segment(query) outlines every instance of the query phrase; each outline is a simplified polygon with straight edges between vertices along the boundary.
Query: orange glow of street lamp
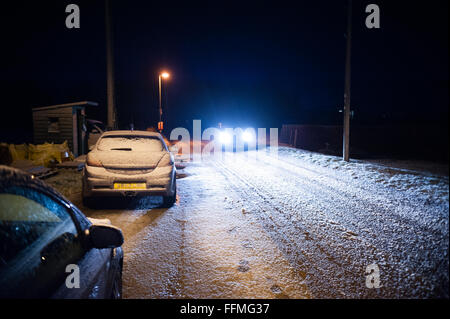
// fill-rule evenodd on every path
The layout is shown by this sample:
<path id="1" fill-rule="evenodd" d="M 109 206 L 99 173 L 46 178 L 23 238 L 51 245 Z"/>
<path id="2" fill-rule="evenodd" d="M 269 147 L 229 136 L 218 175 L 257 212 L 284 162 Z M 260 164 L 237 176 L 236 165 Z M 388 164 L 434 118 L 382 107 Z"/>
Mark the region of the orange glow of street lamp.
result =
<path id="1" fill-rule="evenodd" d="M 162 103 L 161 99 L 162 99 L 161 95 L 162 95 L 161 89 L 162 83 L 162 79 L 167 79 L 171 76 L 170 75 L 169 73 L 164 71 L 165 72 L 160 73 L 158 78 L 159 80 L 159 117 L 158 128 L 160 131 L 161 133 L 163 124 L 162 121 Z"/>

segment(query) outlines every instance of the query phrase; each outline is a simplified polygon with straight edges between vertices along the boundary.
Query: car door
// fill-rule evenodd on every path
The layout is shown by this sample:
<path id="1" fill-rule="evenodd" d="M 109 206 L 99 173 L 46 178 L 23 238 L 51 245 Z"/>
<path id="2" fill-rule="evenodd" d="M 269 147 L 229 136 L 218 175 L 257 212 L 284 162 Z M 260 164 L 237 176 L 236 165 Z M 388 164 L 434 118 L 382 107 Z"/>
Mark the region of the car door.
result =
<path id="1" fill-rule="evenodd" d="M 87 250 L 83 258 L 76 263 L 80 282 L 79 288 L 69 288 L 66 284 L 62 284 L 52 297 L 58 299 L 64 298 L 69 299 L 77 298 L 88 299 L 110 298 L 111 296 L 112 282 L 117 265 L 113 264 L 112 254 L 115 249 L 100 249 L 92 248 Z M 86 217 L 74 206 L 70 204 L 72 214 L 79 223 L 80 225 L 81 232 L 87 230 L 90 223 Z"/>
<path id="2" fill-rule="evenodd" d="M 0 296 L 5 297 L 36 298 L 48 298 L 59 287 L 66 277 L 66 266 L 81 259 L 85 252 L 81 240 L 79 232 L 73 220 L 65 207 L 47 195 L 34 189 L 22 186 L 10 186 L 1 190 L 0 197 Z"/>
<path id="3" fill-rule="evenodd" d="M 111 297 L 110 288 L 111 290 L 111 285 L 109 281 L 109 275 L 111 266 L 110 259 L 110 249 L 97 249 L 93 248 L 88 251 L 80 261 L 71 265 L 70 273 L 67 273 L 68 279 L 73 284 L 69 277 L 75 275 L 79 276 L 79 287 L 68 286 L 64 283 L 60 285 L 60 286 L 51 297 L 55 299 L 102 299 Z M 77 271 L 73 270 L 75 264 Z"/>
<path id="4" fill-rule="evenodd" d="M 57 198 L 35 188 L 23 186 L 11 186 L 1 189 L 0 196 L 0 297 L 9 298 L 87 298 L 92 296 L 92 289 L 102 284 L 106 286 L 101 274 L 107 262 L 107 253 L 94 249 L 88 249 L 83 241 L 82 228 L 65 204 Z M 68 268 L 73 269 L 73 264 L 79 268 L 80 282 L 80 287 L 67 287 L 66 280 L 71 273 L 67 272 Z M 94 293 L 94 297 L 104 297 Z"/>

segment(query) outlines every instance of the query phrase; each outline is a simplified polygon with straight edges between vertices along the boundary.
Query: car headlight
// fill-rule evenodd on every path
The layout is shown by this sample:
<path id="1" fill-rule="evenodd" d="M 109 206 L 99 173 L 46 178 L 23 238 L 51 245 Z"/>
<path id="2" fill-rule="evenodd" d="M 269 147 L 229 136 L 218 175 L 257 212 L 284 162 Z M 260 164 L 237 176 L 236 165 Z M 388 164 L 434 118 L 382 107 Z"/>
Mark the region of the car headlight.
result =
<path id="1" fill-rule="evenodd" d="M 219 137 L 219 141 L 223 144 L 227 145 L 231 143 L 232 141 L 232 137 L 229 133 L 225 132 L 220 132 Z"/>
<path id="2" fill-rule="evenodd" d="M 252 133 L 248 131 L 244 131 L 242 135 L 242 138 L 244 142 L 251 142 L 255 140 L 253 139 L 255 139 L 253 134 Z"/>

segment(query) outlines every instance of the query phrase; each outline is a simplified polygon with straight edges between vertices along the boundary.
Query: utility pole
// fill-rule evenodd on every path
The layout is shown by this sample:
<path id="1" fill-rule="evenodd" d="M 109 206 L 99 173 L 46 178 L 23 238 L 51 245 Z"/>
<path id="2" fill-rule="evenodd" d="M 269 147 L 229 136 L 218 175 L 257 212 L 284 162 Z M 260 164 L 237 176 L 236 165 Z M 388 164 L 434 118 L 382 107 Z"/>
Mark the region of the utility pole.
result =
<path id="1" fill-rule="evenodd" d="M 114 83 L 114 67 L 113 50 L 113 46 L 111 26 L 111 15 L 109 3 L 109 0 L 105 0 L 105 18 L 106 40 L 106 48 L 107 70 L 107 125 L 108 129 L 117 129 L 116 116 L 115 102 Z"/>
<path id="2" fill-rule="evenodd" d="M 350 108 L 351 90 L 351 52 L 352 30 L 352 0 L 348 0 L 347 32 L 346 37 L 347 41 L 346 48 L 346 56 L 345 79 L 344 107 L 343 139 L 343 160 L 349 162 L 349 149 L 350 127 L 350 116 L 351 112 Z"/>

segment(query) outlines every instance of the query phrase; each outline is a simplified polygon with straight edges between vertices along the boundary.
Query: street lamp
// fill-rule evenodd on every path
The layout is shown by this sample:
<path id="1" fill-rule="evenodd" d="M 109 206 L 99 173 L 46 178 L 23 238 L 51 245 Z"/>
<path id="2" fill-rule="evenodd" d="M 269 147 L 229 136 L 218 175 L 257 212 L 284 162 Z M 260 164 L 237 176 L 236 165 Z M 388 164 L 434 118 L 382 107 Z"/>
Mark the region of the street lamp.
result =
<path id="1" fill-rule="evenodd" d="M 161 72 L 163 73 L 159 74 L 159 118 L 158 129 L 161 133 L 163 127 L 162 122 L 162 94 L 161 90 L 162 84 L 162 79 L 168 79 L 170 76 L 170 74 L 166 72 Z"/>

